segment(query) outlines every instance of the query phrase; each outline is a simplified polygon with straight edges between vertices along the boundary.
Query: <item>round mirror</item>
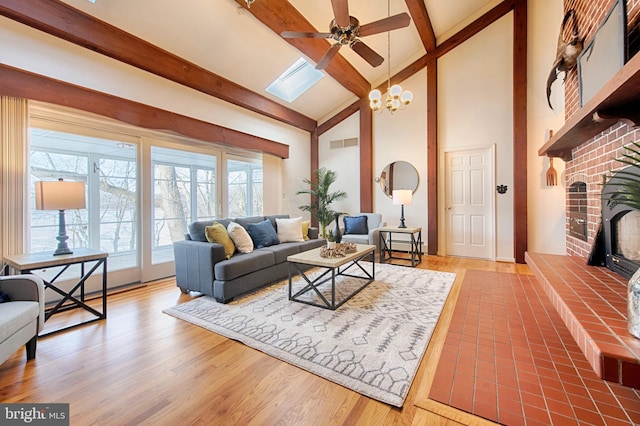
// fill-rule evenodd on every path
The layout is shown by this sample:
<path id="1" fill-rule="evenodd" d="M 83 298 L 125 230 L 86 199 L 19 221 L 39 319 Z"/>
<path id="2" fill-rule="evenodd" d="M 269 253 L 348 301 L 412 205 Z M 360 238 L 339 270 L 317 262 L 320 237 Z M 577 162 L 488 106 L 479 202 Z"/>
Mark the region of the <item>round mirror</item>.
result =
<path id="1" fill-rule="evenodd" d="M 404 161 L 397 161 L 387 165 L 380 174 L 379 181 L 383 192 L 390 198 L 392 198 L 392 191 L 395 189 L 410 189 L 414 194 L 418 187 L 419 179 L 418 172 L 412 164 Z"/>

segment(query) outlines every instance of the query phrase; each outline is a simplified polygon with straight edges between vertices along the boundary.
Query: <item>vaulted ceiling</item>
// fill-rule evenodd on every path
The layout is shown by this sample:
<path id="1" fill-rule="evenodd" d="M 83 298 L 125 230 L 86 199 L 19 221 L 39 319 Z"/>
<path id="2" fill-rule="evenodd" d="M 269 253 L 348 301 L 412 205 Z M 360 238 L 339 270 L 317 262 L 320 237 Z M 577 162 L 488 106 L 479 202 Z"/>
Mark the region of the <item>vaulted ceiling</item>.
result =
<path id="1" fill-rule="evenodd" d="M 407 11 L 412 18 L 410 26 L 390 32 L 391 50 L 390 63 L 387 58 L 387 32 L 361 38 L 367 45 L 386 59 L 379 67 L 373 67 L 347 47 L 341 48 L 338 55 L 323 72 L 327 76 L 291 104 L 266 93 L 265 88 L 301 56 L 315 65 L 332 43 L 324 39 L 285 39 L 280 36 L 281 31 L 311 31 L 328 32 L 333 13 L 331 0 L 256 0 L 249 8 L 244 0 L 98 0 L 94 3 L 84 0 L 62 0 L 67 4 L 138 37 L 170 53 L 313 120 L 320 122 L 366 94 L 371 88 L 385 83 L 390 65 L 392 75 L 424 56 L 434 43 L 439 44 L 496 5 L 500 0 L 389 0 L 391 15 Z M 387 17 L 387 0 L 348 0 L 349 12 L 364 24 Z"/>

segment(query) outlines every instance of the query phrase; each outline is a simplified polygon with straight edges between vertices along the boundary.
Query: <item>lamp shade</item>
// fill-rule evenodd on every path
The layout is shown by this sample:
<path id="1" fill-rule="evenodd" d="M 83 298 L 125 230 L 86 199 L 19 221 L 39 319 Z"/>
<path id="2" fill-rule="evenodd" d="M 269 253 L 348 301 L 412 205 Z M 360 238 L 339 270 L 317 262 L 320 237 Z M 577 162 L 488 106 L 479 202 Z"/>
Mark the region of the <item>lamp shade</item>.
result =
<path id="1" fill-rule="evenodd" d="M 84 182 L 66 182 L 61 179 L 58 181 L 39 181 L 35 183 L 36 199 L 36 210 L 55 210 L 82 209 L 86 207 L 85 194 L 85 186 Z"/>
<path id="2" fill-rule="evenodd" d="M 412 190 L 406 189 L 399 190 L 392 190 L 393 204 L 396 205 L 411 205 L 412 201 Z"/>

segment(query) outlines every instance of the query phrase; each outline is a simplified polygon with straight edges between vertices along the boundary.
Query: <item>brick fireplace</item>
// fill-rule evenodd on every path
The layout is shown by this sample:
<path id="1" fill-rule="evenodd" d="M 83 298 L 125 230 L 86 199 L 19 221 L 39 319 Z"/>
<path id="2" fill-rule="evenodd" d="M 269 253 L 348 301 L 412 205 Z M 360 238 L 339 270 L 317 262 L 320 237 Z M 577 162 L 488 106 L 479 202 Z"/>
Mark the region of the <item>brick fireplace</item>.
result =
<path id="1" fill-rule="evenodd" d="M 566 164 L 565 175 L 567 191 L 566 197 L 567 201 L 567 254 L 577 256 L 585 259 L 589 257 L 601 219 L 601 196 L 603 176 L 613 169 L 619 168 L 620 164 L 615 161 L 623 152 L 623 146 L 633 141 L 640 140 L 640 130 L 633 130 L 627 124 L 619 123 L 596 137 L 573 150 L 573 159 Z M 570 231 L 570 207 L 572 202 L 573 194 L 569 192 L 569 187 L 578 182 L 585 182 L 587 191 L 587 237 L 586 241 L 572 235 Z"/>
<path id="2" fill-rule="evenodd" d="M 566 192 L 566 230 L 567 256 L 526 253 L 526 260 L 537 279 L 595 372 L 602 379 L 640 389 L 640 341 L 627 332 L 627 279 L 620 272 L 601 267 L 587 265 L 593 247 L 602 244 L 596 238 L 602 218 L 602 206 L 601 195 L 605 176 L 613 170 L 624 168 L 615 159 L 621 157 L 624 145 L 640 140 L 640 130 L 634 129 L 632 124 L 616 118 L 625 115 L 640 119 L 636 106 L 640 97 L 640 55 L 634 54 L 640 50 L 640 0 L 626 0 L 627 34 L 629 57 L 627 64 L 581 107 L 577 68 L 568 72 L 565 81 L 565 123 L 537 153 L 562 158 L 566 163 L 564 181 Z M 585 37 L 585 46 L 590 42 L 616 0 L 564 0 L 565 10 L 573 8 L 577 14 L 580 37 Z M 623 224 L 619 215 L 610 220 L 609 224 Z M 612 230 L 612 226 L 603 226 L 604 230 Z M 594 121 L 594 113 L 600 118 Z"/>
<path id="3" fill-rule="evenodd" d="M 601 196 L 603 176 L 613 169 L 621 167 L 614 159 L 620 157 L 623 151 L 622 147 L 633 141 L 640 141 L 640 130 L 636 130 L 623 122 L 619 122 L 603 132 L 573 149 L 572 159 L 566 163 L 565 176 L 567 215 L 566 236 L 567 254 L 585 259 L 589 257 L 601 219 Z M 580 36 L 586 37 L 585 44 L 590 41 L 609 10 L 614 4 L 614 0 L 565 0 L 565 10 L 575 8 L 578 18 Z M 587 192 L 587 241 L 572 235 L 570 211 L 573 196 L 568 189 L 577 182 L 585 182 Z M 626 5 L 630 56 L 638 50 L 638 38 L 640 15 L 640 0 L 627 0 Z M 565 83 L 565 119 L 569 119 L 580 107 L 577 69 L 568 73 Z"/>

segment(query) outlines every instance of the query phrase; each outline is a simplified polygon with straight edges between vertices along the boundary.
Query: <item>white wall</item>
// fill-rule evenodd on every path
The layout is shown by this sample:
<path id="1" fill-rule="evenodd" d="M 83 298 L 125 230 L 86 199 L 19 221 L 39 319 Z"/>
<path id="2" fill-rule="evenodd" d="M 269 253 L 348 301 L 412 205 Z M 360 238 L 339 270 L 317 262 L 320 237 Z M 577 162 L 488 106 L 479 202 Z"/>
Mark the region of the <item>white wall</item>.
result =
<path id="1" fill-rule="evenodd" d="M 328 131 L 319 137 L 319 162 L 320 166 L 336 171 L 337 177 L 335 184 L 331 188 L 332 192 L 339 190 L 345 191 L 348 195 L 346 199 L 337 202 L 332 205 L 332 208 L 337 211 L 353 214 L 360 212 L 360 162 L 359 158 L 360 142 L 358 139 L 358 146 L 354 147 L 346 147 L 334 149 L 330 149 L 330 141 L 351 138 L 359 138 L 359 127 L 360 113 L 357 112 Z"/>
<path id="2" fill-rule="evenodd" d="M 298 189 L 298 183 L 310 174 L 310 138 L 309 133 L 249 111 L 154 75 L 33 29 L 0 16 L 0 63 L 131 100 L 283 143 L 289 145 L 289 159 L 282 161 L 282 185 L 265 185 L 265 198 L 270 199 L 267 213 L 282 212 L 292 214 L 298 213 L 297 203 L 288 197 Z M 273 167 L 278 164 L 271 161 L 266 166 Z M 271 179 L 273 173 L 268 173 L 265 179 Z"/>
<path id="3" fill-rule="evenodd" d="M 546 95 L 546 81 L 555 58 L 557 39 L 563 16 L 563 0 L 535 0 L 528 3 L 528 24 L 529 28 L 528 51 L 528 173 L 528 251 L 533 252 L 557 254 L 566 254 L 565 203 L 564 169 L 565 165 L 561 159 L 554 159 L 554 167 L 558 173 L 559 185 L 550 187 L 546 186 L 545 174 L 549 164 L 548 159 L 538 156 L 538 150 L 545 142 L 545 129 L 558 130 L 564 123 L 564 112 L 562 75 L 553 87 L 552 102 L 557 111 L 551 110 L 547 104 Z"/>
<path id="4" fill-rule="evenodd" d="M 391 114 L 387 111 L 374 113 L 373 125 L 374 157 L 374 177 L 379 177 L 384 168 L 390 163 L 397 161 L 406 161 L 412 164 L 418 172 L 419 178 L 418 188 L 414 194 L 411 205 L 405 207 L 405 222 L 408 227 L 423 227 L 422 240 L 426 246 L 428 221 L 427 210 L 427 187 L 426 183 L 427 173 L 427 70 L 423 69 L 401 83 L 402 87 L 413 92 L 413 102 L 404 109 Z M 373 202 L 375 211 L 381 213 L 388 225 L 395 226 L 399 225 L 401 212 L 400 206 L 394 206 L 391 199 L 384 194 L 378 183 L 374 182 L 374 191 Z"/>
<path id="5" fill-rule="evenodd" d="M 510 13 L 438 60 L 438 132 L 440 152 L 484 148 L 496 145 L 496 184 L 507 185 L 509 189 L 505 195 L 496 194 L 496 260 L 514 261 L 513 180 L 513 14 Z M 443 252 L 445 239 L 444 228 L 440 226 L 439 253 Z M 439 193 L 444 194 L 444 182 L 439 182 Z"/>
<path id="6" fill-rule="evenodd" d="M 408 226 L 423 226 L 423 241 L 426 241 L 427 217 L 426 160 L 426 70 L 422 70 L 402 83 L 403 89 L 411 90 L 414 95 L 413 102 L 404 109 L 392 114 L 385 110 L 374 113 L 373 122 L 373 211 L 382 214 L 383 220 L 392 225 L 398 225 L 400 217 L 400 207 L 393 205 L 391 200 L 384 194 L 375 178 L 379 176 L 386 165 L 395 161 L 406 161 L 414 165 L 420 176 L 418 188 L 414 196 L 412 205 L 405 207 L 405 221 Z M 349 194 L 348 199 L 335 205 L 334 209 L 352 213 L 360 212 L 360 194 L 359 151 L 355 148 L 329 149 L 329 141 L 359 136 L 359 113 L 356 113 L 320 137 L 319 160 L 320 165 L 336 171 L 338 175 L 337 188 L 344 190 Z"/>

